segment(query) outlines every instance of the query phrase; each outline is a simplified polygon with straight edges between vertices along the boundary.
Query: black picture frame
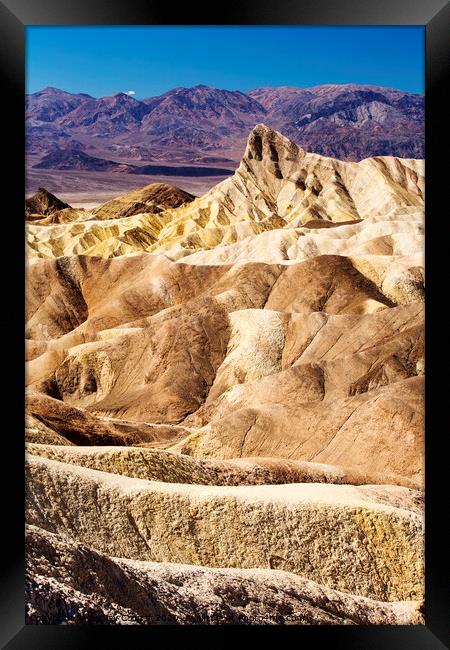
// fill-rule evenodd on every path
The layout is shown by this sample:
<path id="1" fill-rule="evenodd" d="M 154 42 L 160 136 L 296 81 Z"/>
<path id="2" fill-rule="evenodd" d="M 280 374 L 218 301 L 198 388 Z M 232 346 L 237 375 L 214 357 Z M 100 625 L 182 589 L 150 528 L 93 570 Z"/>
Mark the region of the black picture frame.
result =
<path id="1" fill-rule="evenodd" d="M 348 650 L 395 649 L 439 650 L 450 645 L 449 561 L 446 509 L 439 501 L 445 493 L 448 461 L 442 447 L 448 424 L 439 422 L 437 414 L 445 401 L 445 384 L 433 381 L 434 370 L 442 364 L 441 353 L 433 344 L 431 308 L 441 300 L 437 284 L 440 274 L 438 260 L 445 260 L 444 248 L 439 254 L 439 245 L 443 245 L 433 233 L 433 222 L 447 220 L 447 215 L 438 208 L 448 185 L 446 165 L 441 161 L 447 114 L 445 75 L 449 63 L 450 6 L 443 0 L 407 0 L 370 2 L 365 0 L 266 0 L 228 1 L 209 9 L 187 3 L 179 7 L 157 0 L 79 0 L 72 2 L 57 0 L 1 0 L 0 5 L 0 45 L 4 95 L 7 113 L 2 140 L 8 155 L 8 181 L 4 189 L 8 205 L 8 248 L 13 257 L 4 276 L 5 307 L 0 323 L 12 355 L 11 368 L 2 397 L 16 416 L 10 425 L 4 425 L 4 445 L 8 444 L 2 468 L 2 478 L 7 480 L 3 490 L 3 522 L 7 524 L 2 535 L 3 559 L 1 581 L 0 644 L 9 650 L 79 648 L 110 644 L 123 646 L 132 637 L 136 645 L 151 640 L 165 648 L 192 642 L 194 634 L 213 636 L 217 648 L 239 641 L 247 645 L 261 635 L 263 643 L 273 643 L 289 634 L 291 642 L 303 644 L 305 648 L 321 645 Z M 23 447 L 23 380 L 24 266 L 23 241 L 24 157 L 25 27 L 29 25 L 85 25 L 89 24 L 120 25 L 148 24 L 223 25 L 299 24 L 305 25 L 425 25 L 426 48 L 426 251 L 428 282 L 426 308 L 427 364 L 429 368 L 426 385 L 426 626 L 331 627 L 327 626 L 224 627 L 32 626 L 24 624 L 24 522 Z"/>

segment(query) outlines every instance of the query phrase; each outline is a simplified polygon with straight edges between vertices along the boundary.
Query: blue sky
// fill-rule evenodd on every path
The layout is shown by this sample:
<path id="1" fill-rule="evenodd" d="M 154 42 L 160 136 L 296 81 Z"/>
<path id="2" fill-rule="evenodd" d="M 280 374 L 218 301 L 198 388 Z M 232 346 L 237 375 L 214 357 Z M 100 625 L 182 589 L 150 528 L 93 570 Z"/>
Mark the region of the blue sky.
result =
<path id="1" fill-rule="evenodd" d="M 96 97 L 132 90 L 137 99 L 160 94 L 174 87 L 204 84 L 224 89 L 247 91 L 256 87 L 285 85 L 306 87 L 327 83 L 352 83 L 381 85 L 417 93 L 424 93 L 424 27 L 339 27 L 267 26 L 217 27 L 159 26 L 113 27 L 109 26 L 47 27 L 27 27 L 27 92 L 34 92 L 48 86 L 53 86 L 72 92 L 85 92 Z"/>

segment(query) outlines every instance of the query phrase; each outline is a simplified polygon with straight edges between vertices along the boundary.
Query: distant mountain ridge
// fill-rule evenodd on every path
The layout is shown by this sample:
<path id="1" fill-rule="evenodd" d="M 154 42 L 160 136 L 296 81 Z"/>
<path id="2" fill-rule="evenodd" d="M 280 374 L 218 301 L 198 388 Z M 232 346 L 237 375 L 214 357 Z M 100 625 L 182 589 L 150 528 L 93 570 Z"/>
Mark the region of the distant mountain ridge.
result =
<path id="1" fill-rule="evenodd" d="M 324 85 L 311 88 L 275 87 L 254 89 L 247 93 L 218 89 L 200 85 L 189 88 L 176 88 L 156 97 L 139 100 L 123 93 L 97 99 L 85 94 L 73 94 L 54 88 L 47 88 L 26 97 L 27 147 L 29 153 L 42 154 L 58 148 L 89 150 L 100 157 L 106 157 L 106 152 L 116 151 L 122 160 L 194 162 L 206 154 L 238 161 L 242 155 L 249 130 L 262 121 L 271 128 L 279 130 L 307 151 L 341 159 L 357 161 L 368 157 L 388 155 L 407 158 L 424 158 L 424 97 L 394 89 L 365 85 L 346 84 L 342 85 Z M 148 152 L 148 158 L 142 155 L 143 150 Z"/>
<path id="2" fill-rule="evenodd" d="M 37 120 L 45 122 L 54 122 L 87 101 L 94 100 L 94 98 L 86 94 L 74 94 L 51 87 L 47 87 L 40 91 L 26 96 L 26 115 L 27 121 L 32 120 Z"/>

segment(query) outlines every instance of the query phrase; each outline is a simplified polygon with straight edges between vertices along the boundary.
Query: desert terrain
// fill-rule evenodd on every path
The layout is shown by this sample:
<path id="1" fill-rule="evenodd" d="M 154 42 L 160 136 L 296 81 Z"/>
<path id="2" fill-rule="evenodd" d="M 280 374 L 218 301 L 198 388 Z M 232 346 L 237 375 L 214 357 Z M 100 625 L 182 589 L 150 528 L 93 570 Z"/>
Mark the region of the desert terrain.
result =
<path id="1" fill-rule="evenodd" d="M 119 193 L 157 181 L 172 184 L 199 196 L 233 173 L 243 157 L 249 133 L 256 123 L 263 123 L 288 137 L 306 151 L 349 161 L 360 161 L 368 157 L 389 156 L 421 159 L 424 155 L 424 96 L 379 86 L 347 84 L 326 84 L 307 88 L 283 86 L 258 88 L 244 92 L 201 85 L 175 88 L 161 95 L 138 99 L 123 93 L 96 98 L 84 93 L 75 94 L 56 88 L 48 87 L 26 96 L 26 190 L 29 197 L 42 186 L 74 206 L 90 207 L 108 200 Z"/>
<path id="2" fill-rule="evenodd" d="M 247 131 L 243 155 L 234 174 L 188 185 L 175 179 L 115 173 L 100 195 L 87 181 L 80 202 L 67 184 L 47 186 L 40 178 L 38 191 L 26 199 L 26 464 L 27 622 L 38 624 L 288 624 L 359 625 L 422 624 L 424 620 L 424 253 L 424 163 L 420 158 L 377 155 L 345 161 L 303 148 L 287 136 L 262 123 Z M 255 92 L 244 104 L 258 101 L 275 112 L 279 95 Z M 90 98 L 71 108 L 82 121 Z M 75 130 L 71 111 L 60 123 Z M 73 172 L 73 187 L 79 187 L 80 170 Z"/>

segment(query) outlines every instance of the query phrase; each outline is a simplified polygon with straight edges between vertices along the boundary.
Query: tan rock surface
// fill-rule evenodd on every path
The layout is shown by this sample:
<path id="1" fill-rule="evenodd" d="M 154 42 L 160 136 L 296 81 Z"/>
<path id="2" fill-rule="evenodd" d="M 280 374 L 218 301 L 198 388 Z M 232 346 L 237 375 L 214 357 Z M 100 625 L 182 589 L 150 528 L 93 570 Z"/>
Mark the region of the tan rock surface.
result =
<path id="1" fill-rule="evenodd" d="M 111 558 L 88 547 L 32 526 L 28 526 L 26 551 L 27 623 L 156 624 L 323 624 L 327 625 L 414 624 L 424 623 L 419 602 L 409 601 L 385 603 L 336 591 L 290 573 L 278 570 L 256 569 L 216 569 L 176 564 L 164 564 Z"/>
<path id="2" fill-rule="evenodd" d="M 151 482 L 111 474 L 29 455 L 27 485 L 27 522 L 53 532 L 66 535 L 110 555 L 135 559 L 226 567 L 257 568 L 278 568 L 289 571 L 333 588 L 379 600 L 420 600 L 423 595 L 422 517 L 414 512 L 380 502 L 378 495 L 353 486 L 318 484 L 304 484 L 225 487 Z"/>
<path id="3" fill-rule="evenodd" d="M 70 263 L 73 293 L 61 292 L 61 268 L 52 261 L 36 262 L 29 288 L 35 302 L 30 305 L 28 382 L 37 390 L 59 400 L 44 402 L 53 410 L 74 408 L 87 410 L 93 426 L 99 417 L 132 422 L 130 432 L 135 443 L 157 441 L 168 443 L 175 438 L 176 449 L 199 456 L 230 458 L 242 456 L 272 456 L 342 465 L 352 471 L 386 475 L 388 481 L 422 480 L 423 390 L 420 376 L 423 372 L 423 311 L 421 301 L 397 306 L 341 256 L 322 256 L 294 266 L 256 264 L 228 267 L 207 267 L 178 265 L 159 257 L 146 256 L 108 260 L 81 258 Z M 153 428 L 151 437 L 139 434 L 142 425 Z M 74 318 L 78 305 L 82 305 L 84 320 Z M 59 416 L 56 431 L 67 438 Z M 55 430 L 55 417 L 47 417 L 46 424 Z M 68 317 L 57 321 L 57 308 Z M 92 444 L 84 433 L 84 444 Z"/>
<path id="4" fill-rule="evenodd" d="M 283 459 L 258 457 L 222 460 L 196 458 L 153 448 L 140 447 L 76 446 L 72 445 L 67 449 L 68 441 L 58 442 L 56 437 L 47 443 L 41 442 L 27 444 L 27 452 L 30 454 L 124 476 L 149 480 L 177 483 L 213 485 L 243 485 L 301 483 L 326 483 L 358 485 L 383 482 L 386 478 L 386 474 L 370 475 L 354 472 L 350 472 L 339 466 Z M 404 508 L 421 511 L 423 506 L 421 493 L 412 489 L 407 491 L 400 487 Z M 404 481 L 409 487 L 414 487 L 414 482 Z M 394 485 L 389 490 L 394 491 Z"/>

